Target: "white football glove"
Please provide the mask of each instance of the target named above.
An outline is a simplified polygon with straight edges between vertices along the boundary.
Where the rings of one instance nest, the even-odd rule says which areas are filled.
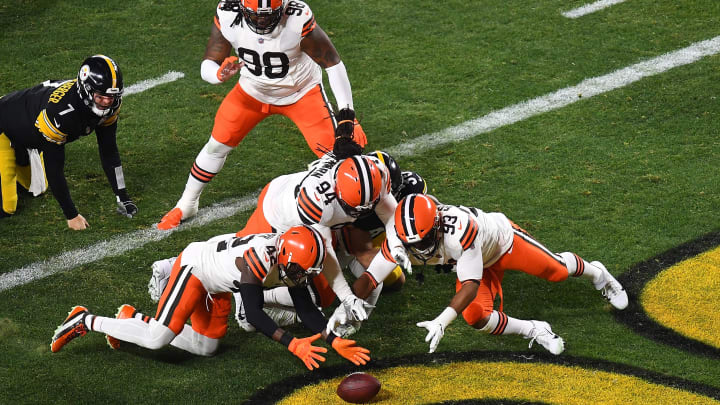
[[[348,322],[347,314],[345,310],[343,305],[339,305],[335,310],[327,322],[326,331],[327,333],[332,332],[339,336],[339,334],[335,333],[339,325],[347,324]]]
[[[440,341],[444,335],[444,329],[457,317],[457,313],[452,307],[447,307],[440,315],[433,320],[430,321],[418,322],[416,326],[425,328],[429,331],[425,338],[425,342],[430,342],[429,353],[433,353],[437,348]]]
[[[327,333],[331,332],[340,337],[345,338],[359,331],[362,322],[349,320],[346,312],[343,306],[339,305],[328,320],[326,328]]]
[[[428,353],[433,353],[436,349],[440,341],[444,335],[444,328],[441,322],[435,320],[429,321],[419,322],[415,325],[428,329],[428,333],[425,338],[425,342],[430,342],[430,347]]]
[[[351,294],[345,298],[342,303],[346,313],[347,319],[351,321],[363,321],[368,319],[368,314],[366,310],[367,309],[375,308],[376,307],[359,298],[353,294]]]
[[[399,246],[394,246],[396,247],[391,248],[390,253],[393,258],[396,262],[408,275],[412,275],[412,265],[405,249]]]

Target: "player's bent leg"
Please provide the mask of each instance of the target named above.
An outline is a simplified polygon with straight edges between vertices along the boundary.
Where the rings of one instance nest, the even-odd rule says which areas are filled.
[[[148,322],[136,318],[118,319],[96,316],[91,330],[107,334],[118,340],[135,344],[142,347],[152,350],[156,350],[166,346],[175,338],[176,334],[169,328],[153,319]]]
[[[15,152],[11,146],[9,140],[5,134],[0,134],[0,203],[3,203],[0,207],[0,217],[4,217],[9,216],[15,213],[18,199],[17,192],[17,178]]]
[[[333,118],[334,114],[322,86],[318,85],[303,96],[300,100],[288,106],[277,107],[279,113],[288,117],[294,122],[303,135],[309,147],[318,157],[322,157],[326,153],[333,150],[334,142],[334,134],[335,130],[333,122]]]
[[[178,226],[180,222],[196,215],[199,207],[199,198],[204,188],[217,174],[221,170],[228,155],[233,148],[223,144],[211,137],[197,156],[189,174],[185,189],[180,199],[174,208],[163,217],[158,225],[158,229],[165,230],[173,229]]]
[[[189,352],[193,354],[208,357],[215,354],[219,345],[219,339],[216,339],[205,336],[193,330],[190,325],[185,325],[181,333],[177,335],[170,345]]]

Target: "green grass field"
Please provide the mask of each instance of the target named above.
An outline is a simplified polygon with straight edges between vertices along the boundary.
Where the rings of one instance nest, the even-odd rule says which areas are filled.
[[[590,260],[602,260],[616,277],[680,245],[720,230],[720,55],[717,50],[697,60],[594,95],[578,94],[571,103],[545,111],[529,105],[529,115],[484,132],[471,125],[461,141],[445,143],[441,137],[422,138],[500,110],[719,36],[720,1],[631,0],[576,19],[565,18],[560,13],[583,5],[584,0],[531,2],[484,1],[406,2],[319,0],[308,2],[345,62],[352,84],[355,109],[369,139],[368,149],[400,150],[398,145],[416,141],[425,146],[397,154],[400,167],[420,173],[443,202],[503,212],[554,251],[573,251]],[[111,351],[100,334],[90,334],[53,355],[48,348],[53,331],[73,305],[87,305],[93,312],[111,317],[119,305],[127,302],[152,315],[155,309],[146,291],[152,261],[178,254],[188,243],[242,228],[250,210],[160,236],[150,229],[179,199],[195,156],[208,139],[216,110],[232,83],[214,86],[202,81],[199,72],[216,2],[149,0],[92,4],[78,1],[4,0],[0,8],[0,95],[50,79],[74,77],[83,58],[100,52],[120,63],[126,86],[173,71],[184,72],[185,78],[125,97],[117,136],[128,188],[141,211],[131,220],[120,217],[100,164],[94,135],[66,146],[66,174],[74,202],[92,226],[82,233],[69,230],[58,204],[49,193],[37,198],[22,194],[16,216],[0,221],[0,277],[30,266],[55,274],[0,291],[0,403],[233,403],[279,399],[293,388],[358,370],[333,352],[319,370],[311,373],[285,348],[259,334],[246,334],[233,322],[215,358],[197,358],[170,347],[156,352],[132,347]],[[479,333],[458,319],[448,329],[435,355],[426,354],[425,331],[414,324],[440,314],[454,293],[454,276],[427,268],[423,285],[410,278],[403,291],[382,296],[377,309],[355,338],[372,352],[371,373],[408,364],[451,364],[457,361],[508,361],[537,365],[550,363],[637,376],[676,389],[720,400],[720,357],[717,346],[703,353],[651,338],[620,322],[589,283],[575,279],[552,285],[524,274],[507,274],[504,282],[505,312],[517,318],[547,320],[566,341],[566,352],[555,358],[518,337],[494,337]],[[233,203],[257,191],[275,176],[301,170],[314,156],[293,124],[284,117],[273,117],[259,124],[230,156],[223,169],[202,194],[201,207]],[[480,393],[471,400],[582,403],[580,397],[529,376],[519,378],[527,398],[501,390],[490,397]],[[497,383],[495,373],[465,376],[468,387]],[[377,403],[405,403],[402,391],[383,392]],[[445,390],[447,381],[414,373],[415,380]],[[316,402],[340,400],[326,389]],[[76,267],[58,256],[75,251]],[[593,394],[595,381],[575,381]],[[660,396],[662,403],[682,403],[670,396]],[[553,388],[562,393],[558,398],[542,393]],[[463,400],[448,391],[445,401]],[[649,402],[639,393],[629,401]],[[298,326],[291,331],[303,336],[308,333]],[[628,402],[614,397],[596,402]],[[635,290],[632,308],[640,308]]]

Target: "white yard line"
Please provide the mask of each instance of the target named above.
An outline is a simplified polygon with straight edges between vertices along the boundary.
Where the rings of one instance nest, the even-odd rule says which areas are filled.
[[[576,85],[495,111],[481,117],[441,131],[416,138],[385,150],[393,156],[410,156],[448,143],[462,141],[507,125],[550,111],[561,108],[581,100],[631,84],[645,77],[652,76],[677,67],[693,63],[704,57],[720,53],[720,36],[708,40],[699,42],[690,46],[598,77],[587,79]],[[105,258],[122,254],[128,251],[165,238],[174,231],[158,231],[154,225],[149,229],[141,230],[56,256],[4,274],[0,275],[0,291],[4,290]],[[205,225],[216,220],[228,217],[251,208],[255,206],[259,190],[252,194],[238,199],[228,200],[214,206],[201,209],[196,217],[180,226],[176,230],[188,229]]]
[[[145,80],[134,84],[125,88],[124,93],[125,96],[142,92],[149,89],[163,84],[172,82],[184,77],[184,73],[174,71],[170,71],[162,76],[157,78]]]
[[[573,19],[598,11],[616,4],[622,3],[627,0],[602,0],[584,5],[578,8],[561,13],[565,17]]]

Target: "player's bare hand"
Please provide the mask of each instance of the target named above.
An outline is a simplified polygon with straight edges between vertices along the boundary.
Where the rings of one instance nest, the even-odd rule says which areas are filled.
[[[244,61],[238,62],[238,58],[235,56],[230,56],[225,59],[220,67],[217,72],[217,78],[222,82],[226,81],[237,73],[244,65]]]
[[[69,220],[67,220],[68,227],[74,230],[83,230],[90,226],[89,225],[89,224],[86,220],[82,215],[78,214],[76,217]]]

